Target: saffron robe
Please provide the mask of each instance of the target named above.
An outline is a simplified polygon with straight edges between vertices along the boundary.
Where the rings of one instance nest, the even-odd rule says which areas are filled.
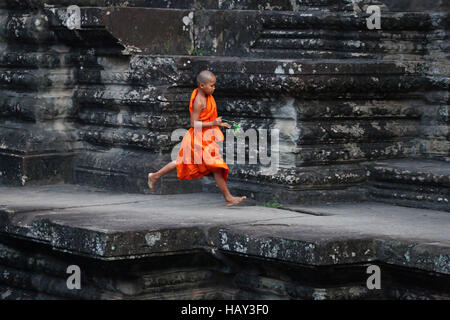
[[[211,176],[213,171],[222,170],[222,175],[226,182],[228,177],[229,167],[223,159],[220,153],[220,147],[216,142],[220,142],[224,141],[224,135],[218,126],[202,127],[203,128],[190,128],[183,138],[176,162],[177,176],[179,180],[194,179],[209,175]],[[211,94],[207,98],[206,108],[201,111],[198,121],[207,122],[214,121],[217,117],[217,113],[216,102]],[[193,109],[193,104],[198,92],[198,88],[195,88],[191,95],[189,107],[190,116],[192,117]]]

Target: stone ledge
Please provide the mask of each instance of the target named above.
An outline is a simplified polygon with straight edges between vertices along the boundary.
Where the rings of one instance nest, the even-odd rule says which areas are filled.
[[[368,177],[368,195],[375,201],[380,201],[388,203],[419,208],[426,208],[435,210],[450,211],[449,202],[450,178],[450,162],[424,159],[397,159],[393,160],[377,161],[366,166],[370,174]]]
[[[375,180],[388,180],[406,183],[427,184],[433,184],[433,185],[450,187],[450,163],[441,161],[417,159],[403,159],[401,160],[381,161],[377,161],[370,165],[371,175]]]
[[[36,8],[66,7],[75,4],[81,7],[89,7],[94,6],[105,7],[109,6],[132,7],[165,8],[190,9],[200,9],[255,10],[280,11],[303,11],[310,10],[315,11],[319,7],[330,11],[338,11],[361,12],[365,7],[365,5],[355,3],[351,1],[321,0],[304,0],[299,3],[294,2],[290,0],[267,0],[262,5],[259,1],[251,0],[227,1],[216,1],[202,0],[190,1],[152,0],[83,0],[35,0],[26,2],[26,4],[18,0],[0,4],[0,8],[22,8],[30,5]],[[424,10],[441,9],[445,8],[444,0],[431,2],[427,0],[403,1],[405,0],[391,0],[385,4],[378,1],[373,1],[373,4],[380,4],[382,8],[393,12],[398,11],[410,11],[414,12]]]
[[[171,195],[157,195],[123,194],[74,185],[53,185],[37,187],[1,187],[0,230],[4,234],[49,244],[53,249],[102,260],[132,259],[146,256],[165,255],[194,250],[221,251],[312,266],[336,265],[379,261],[394,265],[446,274],[450,274],[450,240],[447,232],[450,219],[447,212],[400,207],[372,202],[335,204],[331,205],[290,206],[284,210],[259,206],[249,201],[245,206],[226,208],[221,195],[210,193]]]

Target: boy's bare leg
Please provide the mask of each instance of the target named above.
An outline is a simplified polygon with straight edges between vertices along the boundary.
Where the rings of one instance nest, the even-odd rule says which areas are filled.
[[[164,175],[173,171],[176,170],[176,160],[173,160],[167,164],[162,168],[158,171],[153,173],[153,172],[148,174],[148,185],[152,192],[153,190],[154,192],[154,186],[158,179],[159,180]]]
[[[227,187],[225,179],[223,178],[221,170],[218,170],[213,172],[216,183],[223,195],[226,201],[227,206],[232,206],[240,203],[247,198],[245,197],[247,196],[237,197],[232,196]]]

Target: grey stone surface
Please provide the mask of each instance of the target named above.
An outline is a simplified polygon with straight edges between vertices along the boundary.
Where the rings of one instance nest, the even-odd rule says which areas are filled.
[[[210,251],[218,249],[247,255],[318,266],[379,261],[441,273],[449,274],[450,242],[450,217],[447,212],[403,207],[374,202],[346,203],[328,205],[290,206],[280,209],[259,206],[249,200],[245,205],[225,208],[222,196],[212,193],[199,193],[175,195],[145,195],[108,192],[100,189],[66,185],[54,185],[42,187],[1,187],[0,206],[1,231],[13,235],[47,243],[56,249],[103,259],[129,259],[140,256],[198,249]]]

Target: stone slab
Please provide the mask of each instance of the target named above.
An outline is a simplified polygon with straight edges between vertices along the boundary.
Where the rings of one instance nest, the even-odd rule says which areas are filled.
[[[374,202],[344,203],[325,205],[297,205],[280,209],[258,206],[249,200],[244,206],[226,207],[221,194],[203,193],[168,195],[148,195],[112,192],[90,187],[61,184],[48,186],[0,187],[0,231],[10,235],[50,244],[54,249],[102,259],[131,259],[136,257],[166,254],[194,250],[220,251],[317,266],[382,261],[393,264],[446,274],[450,274],[450,216],[447,212],[409,208]]]

